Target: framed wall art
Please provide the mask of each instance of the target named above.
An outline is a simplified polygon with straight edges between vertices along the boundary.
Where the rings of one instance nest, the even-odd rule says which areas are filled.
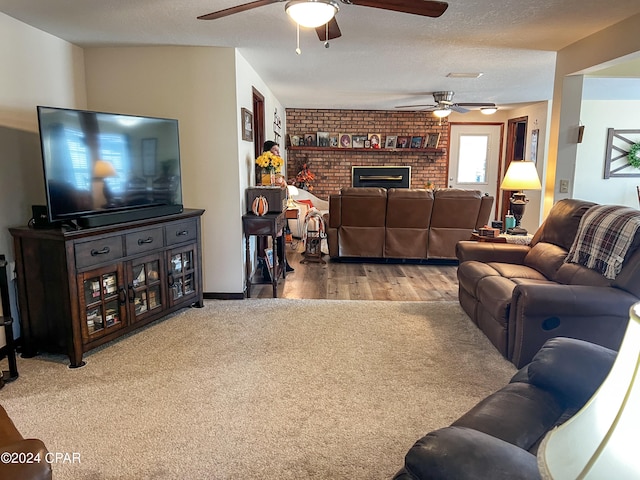
[[[537,162],[538,143],[539,133],[539,129],[533,129],[531,135],[531,149],[530,154],[531,160],[535,165]]]
[[[242,140],[249,141],[253,141],[253,114],[246,108],[242,107],[241,110],[242,134]]]

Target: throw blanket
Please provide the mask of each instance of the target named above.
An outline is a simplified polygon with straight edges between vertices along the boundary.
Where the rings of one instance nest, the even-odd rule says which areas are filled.
[[[634,240],[637,231],[640,226],[640,211],[627,207],[604,205],[599,205],[590,208],[583,216],[580,222],[577,234],[565,262],[570,263],[576,263],[597,271],[609,279],[614,279],[621,270],[626,255]]]

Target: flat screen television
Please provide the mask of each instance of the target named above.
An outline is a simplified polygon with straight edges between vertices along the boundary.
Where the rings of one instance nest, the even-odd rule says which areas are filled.
[[[50,222],[71,222],[83,227],[94,227],[182,212],[182,198],[178,120],[51,107],[37,106],[48,213]]]

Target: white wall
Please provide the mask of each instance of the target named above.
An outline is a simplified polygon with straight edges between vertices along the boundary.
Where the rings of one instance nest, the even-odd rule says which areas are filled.
[[[544,197],[544,209],[546,214],[559,196],[558,188],[560,179],[572,179],[576,164],[578,148],[572,148],[571,143],[575,144],[575,137],[572,133],[576,130],[582,119],[576,115],[575,103],[581,101],[581,94],[569,85],[564,85],[566,76],[575,75],[594,66],[607,64],[617,59],[640,51],[640,37],[637,26],[640,22],[640,14],[637,14],[562,49],[557,55],[552,114],[549,132],[549,152]],[[593,172],[594,176],[601,175],[601,170]],[[571,186],[575,188],[575,181]]]
[[[254,87],[264,98],[264,109],[265,113],[264,124],[265,140],[274,140],[273,127],[275,109],[283,119],[282,132],[287,131],[284,122],[284,109],[267,86],[240,53],[236,51],[236,86],[237,100],[236,111],[239,112],[242,107],[246,108],[251,111],[253,106],[253,91]],[[249,186],[256,185],[255,172],[255,166],[254,143],[242,140],[241,129],[241,119],[238,115],[238,133],[237,137],[239,157],[239,183],[240,187],[238,194],[242,210],[240,215],[248,210],[245,197],[245,189]],[[255,259],[256,237],[251,237],[250,241],[251,255],[251,271],[255,270]],[[240,262],[244,273],[245,249],[245,244],[243,240],[237,244],[242,246]],[[281,155],[287,154],[281,139]],[[242,227],[240,223],[240,233],[242,236]],[[258,121],[254,115],[254,124]]]
[[[26,25],[0,12],[0,63],[2,70],[0,77],[0,144],[2,151],[0,158],[0,246],[0,253],[4,254],[10,262],[14,262],[13,243],[7,228],[26,225],[31,216],[31,204],[45,204],[44,183],[38,133],[36,106],[40,104],[76,108],[86,108],[83,54],[81,49],[69,43]],[[16,315],[15,299],[12,298],[12,312]]]
[[[504,165],[506,154],[507,126],[509,119],[527,117],[528,121],[527,136],[525,148],[525,160],[531,160],[531,136],[533,130],[539,129],[537,158],[536,166],[540,180],[543,185],[546,172],[546,161],[548,154],[548,124],[550,119],[551,109],[550,102],[545,101],[529,105],[525,105],[515,108],[498,110],[494,115],[487,116],[476,111],[472,111],[465,114],[451,114],[450,121],[472,123],[504,123],[504,135],[502,149],[502,156],[501,175],[504,176],[505,170]],[[531,232],[535,232],[543,220],[543,196],[541,191],[524,191],[529,201],[522,222],[522,226]]]
[[[244,287],[244,250],[241,217],[245,211],[244,192],[246,187],[255,183],[253,176],[253,143],[241,140],[240,107],[252,109],[252,86],[256,87],[265,97],[267,128],[272,121],[273,107],[281,107],[266,86],[240,54],[233,48],[199,47],[111,47],[85,49],[87,98],[90,109],[175,118],[179,120],[183,190],[183,202],[187,208],[202,208],[206,210],[203,219],[203,235],[204,292],[220,294],[242,294]]]
[[[584,100],[582,104],[580,115],[581,120],[585,127],[583,142],[577,145],[577,151],[573,197],[592,201],[603,204],[614,204],[630,206],[635,208],[639,207],[636,185],[640,185],[640,177],[613,177],[608,179],[604,178],[605,159],[608,128],[640,130],[640,101],[600,100]],[[636,171],[640,176],[640,168]]]

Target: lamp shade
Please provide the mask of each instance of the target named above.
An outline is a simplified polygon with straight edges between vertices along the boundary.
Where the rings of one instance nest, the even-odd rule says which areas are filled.
[[[512,161],[509,166],[500,187],[503,190],[515,190],[519,191],[526,190],[541,190],[541,183],[538,176],[536,168],[534,163],[529,161]]]
[[[339,9],[338,4],[330,0],[294,0],[287,3],[285,7],[286,12],[295,22],[304,27],[315,28],[325,24],[333,18]]]
[[[594,395],[580,411],[564,424],[550,431],[543,440],[537,455],[539,469],[543,479],[623,479],[640,478],[640,455],[638,455],[636,442],[640,424],[640,302],[630,308],[630,320],[618,354],[609,375]]]
[[[101,179],[118,176],[114,166],[110,162],[103,160],[98,160],[94,163],[93,174],[93,178],[97,179]]]

